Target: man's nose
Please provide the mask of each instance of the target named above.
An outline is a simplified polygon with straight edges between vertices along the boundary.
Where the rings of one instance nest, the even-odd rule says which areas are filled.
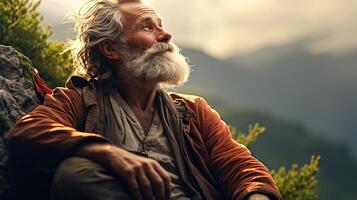
[[[159,43],[160,42],[170,42],[172,35],[168,32],[164,30],[162,30],[157,39]]]

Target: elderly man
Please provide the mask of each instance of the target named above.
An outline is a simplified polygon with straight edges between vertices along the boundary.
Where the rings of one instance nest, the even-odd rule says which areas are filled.
[[[165,92],[165,88],[181,85],[187,80],[190,70],[185,58],[180,54],[178,49],[171,41],[171,34],[164,30],[161,19],[152,8],[139,1],[125,1],[91,0],[78,13],[75,19],[77,35],[71,46],[75,63],[84,69],[88,79],[77,76],[71,77],[64,88],[56,88],[52,95],[47,95],[44,103],[18,121],[11,131],[8,140],[11,161],[14,165],[21,180],[16,184],[21,192],[18,196],[39,195],[48,200],[51,191],[52,199],[91,199],[95,200],[128,199],[215,199],[281,200],[281,196],[267,168],[253,157],[246,148],[232,140],[228,127],[203,99],[196,96]]]

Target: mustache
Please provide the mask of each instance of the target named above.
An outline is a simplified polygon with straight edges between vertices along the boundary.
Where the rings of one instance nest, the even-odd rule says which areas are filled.
[[[132,61],[132,63],[138,64],[146,62],[149,62],[159,57],[160,56],[166,56],[162,54],[165,53],[177,53],[177,47],[172,43],[159,42],[148,49],[147,49],[141,53],[137,52],[135,52],[131,53],[132,59],[128,59]]]
[[[174,45],[172,43],[160,42],[156,44],[152,47],[146,50],[145,53],[150,54],[155,54],[162,53],[167,51],[172,52],[174,49]]]

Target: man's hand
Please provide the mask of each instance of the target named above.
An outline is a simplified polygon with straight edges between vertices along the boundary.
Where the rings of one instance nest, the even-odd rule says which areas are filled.
[[[78,155],[100,162],[107,166],[111,169],[125,182],[134,198],[139,200],[144,199],[151,199],[164,200],[169,199],[172,190],[171,185],[171,176],[154,160],[136,155],[125,150],[109,144],[90,144],[83,147],[78,151]]]
[[[155,196],[159,200],[169,199],[171,191],[171,179],[169,174],[154,160],[139,156],[119,148],[113,147],[111,152],[109,155],[109,165],[120,177],[126,181],[133,195],[136,199],[140,199],[144,196],[144,199],[154,199]]]

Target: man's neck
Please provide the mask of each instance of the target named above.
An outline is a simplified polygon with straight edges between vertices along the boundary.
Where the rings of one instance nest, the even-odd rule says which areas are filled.
[[[133,80],[129,82],[122,82],[118,84],[118,89],[121,96],[126,102],[132,110],[135,110],[141,112],[149,112],[154,110],[154,102],[157,90],[158,90],[159,86],[160,85],[156,82],[149,82],[143,83],[142,80]]]

